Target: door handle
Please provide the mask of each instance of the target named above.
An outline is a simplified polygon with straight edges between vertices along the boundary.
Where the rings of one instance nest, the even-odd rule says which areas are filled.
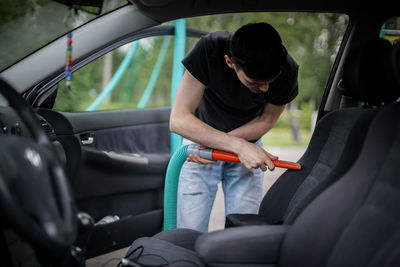
[[[94,133],[84,133],[86,134],[81,134],[80,136],[80,140],[82,145],[89,145],[94,144]]]

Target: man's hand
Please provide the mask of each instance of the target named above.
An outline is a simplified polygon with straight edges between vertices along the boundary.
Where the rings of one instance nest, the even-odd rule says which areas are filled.
[[[189,162],[193,162],[201,164],[212,164],[216,162],[217,161],[213,161],[205,159],[202,158],[197,155],[190,154],[187,158],[188,163]],[[199,144],[198,149],[206,149],[207,147],[200,145]]]
[[[243,140],[240,151],[238,154],[238,156],[241,162],[247,169],[255,168],[259,168],[264,172],[268,169],[272,171],[274,170],[275,166],[272,160],[276,160],[279,158],[269,153],[261,147],[247,141]]]

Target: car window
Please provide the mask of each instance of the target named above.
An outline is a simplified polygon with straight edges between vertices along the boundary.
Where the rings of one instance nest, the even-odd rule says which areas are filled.
[[[171,103],[171,93],[172,67],[174,52],[174,36],[167,35],[144,38],[118,48],[95,60],[73,73],[71,90],[66,89],[66,84],[65,79],[59,83],[59,88],[53,109],[59,111],[78,112],[82,111],[111,110],[131,108],[136,108],[169,106]],[[188,51],[199,38],[186,37],[186,46]],[[109,93],[104,94],[105,90]]]
[[[348,16],[341,14],[295,13],[248,13],[230,14],[195,17],[186,19],[186,27],[207,31],[224,30],[234,31],[246,23],[265,21],[273,25],[280,33],[284,43],[289,52],[299,64],[299,95],[281,117],[277,124],[287,128],[293,128],[297,125],[303,125],[296,134],[296,140],[308,141],[313,128],[317,110],[341,41],[348,23]],[[174,37],[171,37],[159,75],[155,79],[151,79],[159,57],[161,48],[166,41],[166,37],[162,36],[142,39],[137,43],[132,43],[119,48],[112,52],[99,58],[73,73],[72,90],[66,89],[64,81],[60,82],[54,109],[60,111],[78,112],[87,111],[166,106],[170,106],[171,92],[172,61],[174,50]],[[136,51],[126,69],[120,77],[109,95],[100,101],[96,100],[108,86],[131,49],[137,45]],[[191,50],[198,38],[187,38],[186,47],[186,53]],[[304,131],[301,129],[305,129],[305,138],[300,136]],[[146,94],[150,90],[152,94]]]
[[[0,1],[0,34],[1,38],[0,45],[0,70],[3,70],[43,46],[74,28],[86,23],[96,18],[96,15],[76,10],[69,9],[69,7],[51,0],[43,0],[39,1]],[[127,0],[106,0],[103,5],[101,15],[127,4]]]

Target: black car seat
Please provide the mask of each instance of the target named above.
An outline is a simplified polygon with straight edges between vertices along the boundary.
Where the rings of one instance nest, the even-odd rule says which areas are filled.
[[[400,210],[398,205],[400,198],[400,162],[399,158],[400,150],[400,104],[396,103],[382,110],[376,117],[367,136],[366,142],[356,163],[341,179],[312,202],[297,219],[287,234],[280,253],[281,266],[353,266],[400,266]]]
[[[296,219],[292,225],[263,225],[236,227],[201,235],[196,239],[194,251],[198,259],[207,266],[251,266],[310,267],[391,267],[400,266],[400,210],[399,206],[400,196],[400,102],[385,107],[374,117],[359,156],[353,166],[343,176],[314,199]],[[180,233],[188,230],[177,229],[173,232],[163,234],[164,240],[174,240]],[[135,245],[141,245],[139,240]]]
[[[258,214],[231,214],[226,217],[225,227],[265,224],[290,224],[308,203],[323,190],[348,170],[358,155],[365,136],[366,131],[372,118],[376,113],[376,107],[397,100],[389,85],[393,83],[392,66],[385,62],[392,48],[390,42],[383,39],[376,38],[369,41],[362,49],[358,49],[349,55],[348,62],[344,68],[343,91],[346,102],[361,104],[363,107],[346,108],[331,112],[323,117],[318,123],[305,153],[298,162],[303,166],[301,171],[288,170],[274,183],[264,197],[260,206]],[[378,82],[387,91],[376,90]],[[358,70],[355,75],[353,70]],[[374,70],[373,75],[369,70]]]
[[[280,266],[288,267],[295,266],[400,266],[400,210],[397,205],[400,200],[400,160],[398,156],[400,152],[400,104],[396,102],[379,110],[367,131],[365,141],[355,162],[343,175],[312,200],[297,217],[292,225],[255,225],[232,228],[205,234],[188,229],[175,229],[162,232],[151,238],[140,238],[133,243],[125,259],[125,264],[136,266]],[[380,94],[400,96],[400,84],[395,82],[394,71],[385,72],[381,77],[383,66],[377,65],[371,68],[375,76],[365,76],[364,80],[379,79],[384,85],[375,88]]]

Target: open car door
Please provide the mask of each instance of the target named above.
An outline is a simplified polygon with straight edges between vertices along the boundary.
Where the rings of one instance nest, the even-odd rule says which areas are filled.
[[[174,53],[174,26],[158,26],[130,36],[126,41],[112,44],[101,53],[89,56],[82,68],[74,71],[71,90],[67,89],[63,80],[52,86],[36,88],[24,96],[34,106],[38,106],[37,111],[43,127],[53,141],[59,148],[65,160],[66,168],[71,181],[79,212],[87,213],[93,218],[95,225],[91,231],[82,234],[81,238],[87,240],[87,254],[88,258],[128,246],[138,237],[149,236],[161,231],[163,218],[163,191],[165,174],[171,151],[169,125],[172,60]],[[189,47],[206,32],[188,29],[186,36],[196,38],[186,38]],[[112,91],[105,97],[101,96],[105,90]],[[121,66],[125,68],[122,75]],[[108,75],[108,79],[103,78]]]

